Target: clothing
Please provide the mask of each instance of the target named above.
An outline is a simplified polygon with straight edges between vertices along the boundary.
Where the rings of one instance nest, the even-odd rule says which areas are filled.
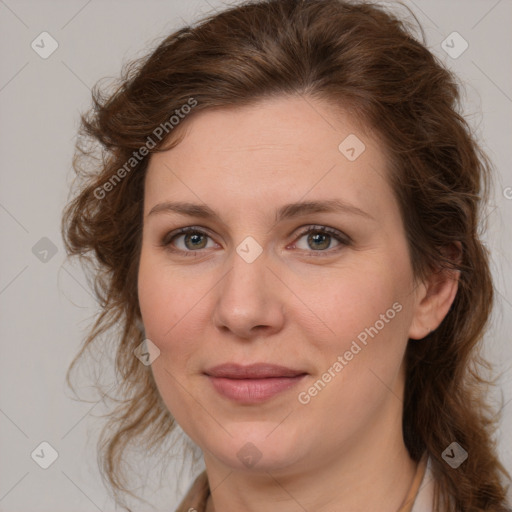
[[[401,508],[396,512],[433,512],[433,499],[434,479],[431,470],[431,464],[425,453],[419,463],[412,484]],[[207,502],[210,492],[206,471],[203,471],[195,480],[184,498],[178,507],[175,512],[205,512]]]

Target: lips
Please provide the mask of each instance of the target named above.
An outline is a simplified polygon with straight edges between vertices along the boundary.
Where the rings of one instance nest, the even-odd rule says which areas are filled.
[[[259,363],[247,366],[229,363],[211,368],[205,371],[213,388],[223,397],[241,404],[256,404],[267,400],[295,386],[308,374],[304,371],[265,363]]]
[[[300,375],[306,374],[306,372],[302,370],[298,370],[282,366],[265,363],[258,363],[246,366],[230,363],[226,364],[219,365],[205,371],[206,375],[213,377],[219,377],[233,379],[259,379],[283,377],[296,377]]]

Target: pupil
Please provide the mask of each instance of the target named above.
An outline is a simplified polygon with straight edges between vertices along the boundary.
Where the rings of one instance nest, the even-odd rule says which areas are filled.
[[[329,242],[325,243],[325,241],[329,236],[329,235],[318,233],[314,234],[309,236],[309,241],[315,240],[313,241],[317,242],[315,241],[319,241],[321,242],[322,237],[324,242],[323,245],[321,247],[317,245],[315,249],[319,249],[326,248],[329,246]],[[318,237],[320,237],[320,240],[318,240]]]
[[[202,236],[202,235],[195,233],[197,234],[187,234],[185,238],[185,242],[188,248],[188,246],[187,241],[192,240],[193,240],[192,244],[193,248],[197,248],[198,246],[195,242],[199,241],[198,238],[199,240]]]

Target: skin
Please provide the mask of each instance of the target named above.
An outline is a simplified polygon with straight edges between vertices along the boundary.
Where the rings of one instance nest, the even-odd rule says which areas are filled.
[[[207,509],[226,512],[367,511],[396,512],[405,498],[416,468],[403,443],[401,422],[404,381],[403,360],[408,338],[420,340],[437,327],[447,313],[457,291],[457,275],[438,273],[421,284],[414,280],[404,230],[397,203],[388,182],[384,149],[347,113],[334,114],[331,104],[313,98],[279,97],[236,109],[221,109],[198,112],[182,123],[187,135],[174,149],[151,156],[145,183],[143,238],[139,272],[139,299],[146,335],[161,351],[151,367],[161,396],[177,422],[202,450],[212,493]],[[218,394],[203,373],[208,367],[227,362],[243,364],[266,362],[289,366],[309,373],[299,385],[259,404],[238,404]],[[371,326],[397,302],[403,307],[307,404],[299,403],[298,395],[312,386],[350,347],[360,333]],[[276,223],[274,210],[288,202],[337,199],[356,206],[374,218],[345,213],[313,213]],[[222,220],[186,216],[171,212],[149,213],[155,205],[167,201],[186,201],[210,206]],[[301,234],[308,226],[328,226],[351,238],[350,245],[344,245],[332,236],[315,241]],[[357,134],[367,148],[355,161],[349,161],[337,148],[349,134]],[[244,260],[235,249],[250,235],[264,250],[251,264]],[[250,441],[262,455],[259,461],[249,468],[236,454]],[[203,231],[195,241],[179,233],[166,249],[162,244],[174,230],[191,225]]]

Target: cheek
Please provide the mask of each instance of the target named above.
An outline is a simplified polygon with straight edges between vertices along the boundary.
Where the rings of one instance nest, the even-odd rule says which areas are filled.
[[[352,272],[346,271],[338,280],[328,279],[317,283],[310,291],[310,298],[314,311],[318,313],[317,326],[321,325],[326,335],[315,337],[313,327],[302,324],[303,329],[310,334],[309,339],[310,346],[314,348],[314,359],[322,363],[317,367],[321,381],[319,388],[325,383],[332,390],[323,397],[343,402],[349,408],[356,407],[359,401],[371,402],[375,386],[392,386],[402,361],[407,341],[407,327],[410,316],[410,305],[408,301],[405,272],[400,276],[389,265],[383,264]]]
[[[169,330],[173,324],[171,316],[174,310],[172,307],[172,295],[166,292],[168,288],[158,266],[151,264],[150,258],[144,257],[144,251],[141,256],[141,260],[139,268],[138,285],[138,297],[143,321],[147,337],[154,342],[160,340],[165,329]]]
[[[392,382],[401,363],[407,340],[406,331],[406,310],[401,302],[394,300],[392,296],[383,295],[365,303],[348,305],[338,304],[330,304],[325,316],[330,330],[336,334],[314,341],[319,361],[323,362],[317,371],[335,373],[343,375],[343,379],[333,379],[339,381],[344,380],[339,392],[346,393],[359,389],[363,381],[373,381],[377,378],[371,375],[372,371],[388,383]]]
[[[318,362],[317,367],[318,374],[299,390],[303,394],[298,397],[301,418],[306,423],[325,416],[325,411],[332,411],[328,425],[324,426],[325,435],[345,440],[356,434],[365,425],[372,423],[372,419],[385,404],[398,399],[397,379],[407,343],[406,328],[408,313],[398,290],[384,279],[378,280],[378,276],[367,273],[365,279],[354,279],[336,287],[331,286],[330,300],[317,301],[321,317],[334,333],[320,338],[310,337],[311,346],[315,345],[312,359]]]
[[[187,316],[192,310],[197,298],[192,287],[186,281],[182,282],[156,257],[143,249],[140,260],[138,282],[138,296],[143,321],[147,337],[163,350],[168,346],[167,340],[174,339],[179,335],[181,325],[186,322]]]
[[[340,349],[361,333],[378,322],[377,327],[389,331],[390,324],[397,324],[400,316],[393,308],[393,304],[398,302],[402,305],[403,300],[402,285],[395,277],[390,269],[373,264],[364,268],[344,269],[336,275],[325,276],[320,279],[308,279],[308,283],[315,282],[313,286],[308,284],[304,299],[314,312],[318,315],[317,319],[330,334],[328,338],[333,340],[330,344],[338,344]],[[385,319],[380,320],[383,314]]]
[[[181,270],[169,266],[161,255],[143,250],[140,258],[138,288],[139,302],[146,335],[160,350],[160,355],[152,366],[157,381],[164,383],[166,390],[177,385],[166,371],[180,379],[189,378],[198,371],[200,357],[204,353],[205,333],[211,320],[212,305],[209,294],[215,282],[196,272],[191,267]]]
[[[197,395],[194,387],[195,383],[187,380],[189,362],[198,351],[198,336],[189,328],[194,324],[192,315],[197,314],[199,304],[194,307],[198,300],[197,293],[193,294],[194,288],[176,278],[176,273],[171,273],[156,256],[142,250],[139,268],[138,287],[139,302],[146,335],[160,350],[160,354],[150,366],[159,392],[167,408],[180,425],[188,425],[189,418],[194,418],[197,413],[197,402],[190,398]]]

